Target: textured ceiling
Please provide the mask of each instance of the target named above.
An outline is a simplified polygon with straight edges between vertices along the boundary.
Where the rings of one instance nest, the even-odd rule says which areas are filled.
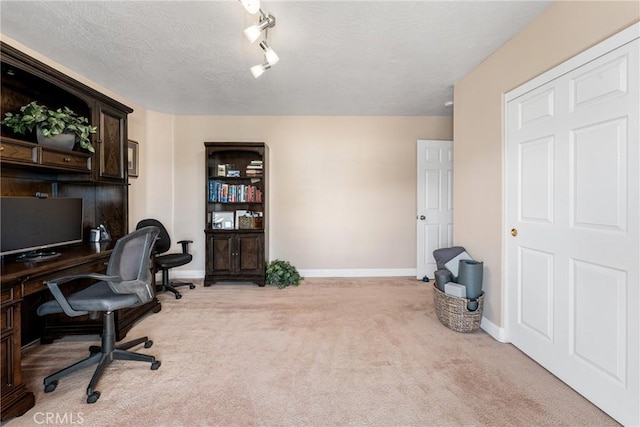
[[[452,99],[454,83],[476,66],[546,9],[552,3],[541,1],[262,1],[262,8],[276,17],[277,24],[268,34],[270,44],[280,57],[280,62],[258,79],[254,79],[248,68],[262,62],[262,50],[245,39],[242,30],[256,21],[256,15],[248,15],[237,0],[199,1],[15,1],[1,0],[1,33],[150,110],[169,114],[258,115],[379,115],[412,116],[451,115],[451,108],[443,105]]]

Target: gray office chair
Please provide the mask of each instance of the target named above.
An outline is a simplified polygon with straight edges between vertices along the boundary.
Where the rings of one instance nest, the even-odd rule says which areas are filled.
[[[115,337],[114,311],[144,304],[152,300],[154,293],[150,269],[151,253],[159,232],[157,227],[145,227],[120,238],[116,243],[109,260],[106,275],[97,273],[73,275],[58,278],[45,282],[55,299],[38,306],[37,314],[41,316],[60,313],[73,317],[89,314],[97,317],[101,312],[103,319],[102,345],[90,347],[90,356],[43,379],[46,393],[54,391],[60,378],[78,370],[98,363],[87,389],[87,403],[95,403],[100,396],[100,392],[94,390],[106,367],[115,359],[151,362],[151,370],[159,369],[161,363],[152,356],[129,351],[130,348],[143,343],[145,348],[151,347],[153,343],[147,336],[116,346]],[[66,296],[60,289],[63,284],[79,279],[87,278],[101,280],[84,289]]]

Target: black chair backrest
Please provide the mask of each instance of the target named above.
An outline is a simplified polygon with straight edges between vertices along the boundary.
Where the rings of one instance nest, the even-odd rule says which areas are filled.
[[[118,239],[110,257],[107,269],[107,275],[120,277],[118,281],[106,281],[115,293],[129,294],[136,293],[141,303],[145,303],[151,300],[153,296],[151,285],[150,261],[153,247],[159,232],[158,228],[154,226],[140,228],[133,232]]]
[[[167,252],[171,247],[171,240],[169,235],[166,229],[161,222],[155,219],[145,219],[138,222],[136,229],[138,229],[149,226],[153,226],[159,228],[159,234],[156,243],[155,247],[155,251],[158,255]]]

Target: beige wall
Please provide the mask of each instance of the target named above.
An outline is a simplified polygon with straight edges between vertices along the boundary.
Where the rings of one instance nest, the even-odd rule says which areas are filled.
[[[416,140],[421,139],[452,139],[452,118],[422,117],[352,117],[176,116],[175,121],[175,225],[178,236],[195,240],[194,269],[204,269],[205,183],[204,141],[264,141],[269,147],[269,254],[271,259],[279,258],[289,260],[301,270],[350,270],[359,269],[414,270],[416,266],[415,214],[416,210]]]
[[[484,289],[486,293],[484,316],[498,326],[504,326],[503,311],[503,295],[506,284],[502,282],[503,256],[503,239],[509,228],[509,224],[503,224],[503,97],[505,93],[640,20],[640,2],[563,2],[553,5],[531,24],[455,85],[454,135],[455,145],[454,172],[454,242],[468,249],[473,257],[485,262]]]
[[[139,177],[129,177],[129,223],[130,231],[134,229],[138,221],[147,218],[154,218],[160,220],[172,235],[174,226],[174,186],[175,168],[173,155],[174,151],[174,117],[170,115],[148,111],[141,111],[130,121],[135,122],[140,121],[144,124],[138,133],[139,140],[134,138],[132,129],[135,125],[129,124],[130,138],[139,142]],[[142,115],[144,120],[140,120]]]
[[[133,108],[135,112],[129,116],[129,138],[139,143],[139,178],[130,178],[129,197],[129,226],[132,230],[139,220],[148,217],[159,218],[171,232],[174,242],[183,238],[193,240],[194,262],[184,268],[190,271],[204,271],[204,141],[265,141],[270,147],[269,225],[270,237],[269,251],[271,259],[278,257],[292,261],[299,269],[332,271],[343,270],[414,271],[416,266],[415,214],[416,210],[416,140],[421,139],[452,139],[452,119],[448,117],[316,117],[293,116],[285,117],[172,116],[147,110],[5,36],[0,35],[4,41],[47,64]]]

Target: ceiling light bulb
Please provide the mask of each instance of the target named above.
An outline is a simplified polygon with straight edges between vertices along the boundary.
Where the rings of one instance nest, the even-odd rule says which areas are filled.
[[[247,12],[251,14],[256,14],[260,9],[260,0],[240,0],[241,3]]]
[[[262,41],[259,46],[263,49],[265,56],[265,57],[268,63],[273,66],[274,65],[279,61],[279,57],[271,47],[269,47],[266,41]]]
[[[256,65],[250,68],[251,72],[256,79],[262,75],[267,69],[271,68],[271,64],[265,63],[263,64]]]

